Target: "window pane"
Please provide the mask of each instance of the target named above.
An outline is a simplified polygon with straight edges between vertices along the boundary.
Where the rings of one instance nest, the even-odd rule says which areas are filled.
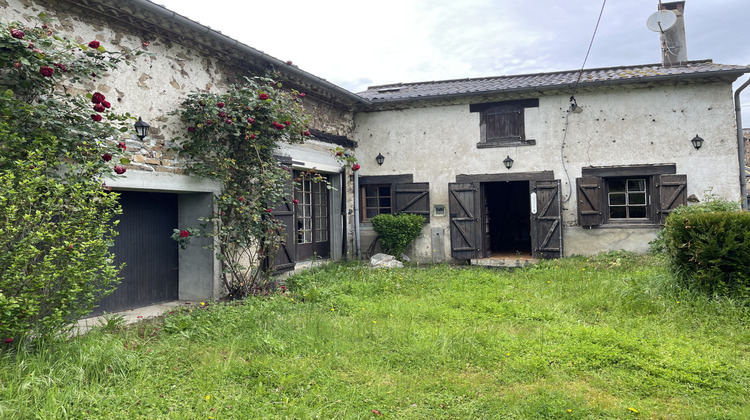
[[[626,185],[625,180],[613,180],[609,181],[608,186],[610,192],[626,192],[625,183]]]
[[[626,211],[626,207],[622,206],[624,207],[610,207],[610,218],[626,218],[627,216]]]
[[[635,206],[629,208],[629,213],[630,218],[646,218],[646,207],[644,206]]]
[[[646,184],[645,179],[631,179],[627,180],[627,187],[628,191],[632,192],[637,191],[645,191],[646,189]]]
[[[367,198],[366,201],[366,205],[368,208],[373,207],[377,207],[378,203],[378,199],[376,198]]]
[[[380,196],[390,196],[390,187],[388,186],[382,186],[380,187],[378,192]]]
[[[379,203],[380,207],[389,207],[391,206],[391,202],[390,197],[383,197],[385,198],[380,198],[380,199]]]
[[[609,204],[612,205],[625,205],[626,203],[626,195],[623,193],[617,193],[613,194],[609,194]]]
[[[365,193],[366,197],[372,197],[377,196],[378,192],[378,187],[372,186],[368,186],[366,187],[365,188]]]
[[[646,203],[646,194],[644,193],[632,193],[628,194],[629,204],[634,205],[645,205]]]
[[[377,209],[373,209],[370,208],[366,209],[366,216],[369,220],[370,219],[374,217],[378,214],[377,211]]]

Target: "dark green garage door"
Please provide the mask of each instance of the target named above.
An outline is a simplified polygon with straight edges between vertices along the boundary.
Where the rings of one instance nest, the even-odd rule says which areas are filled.
[[[121,202],[123,210],[117,229],[119,233],[115,240],[113,251],[117,265],[123,263],[127,264],[121,272],[122,282],[112,294],[102,299],[92,315],[135,308],[178,299],[178,244],[170,238],[177,225],[177,195],[161,193],[131,192],[121,192]]]

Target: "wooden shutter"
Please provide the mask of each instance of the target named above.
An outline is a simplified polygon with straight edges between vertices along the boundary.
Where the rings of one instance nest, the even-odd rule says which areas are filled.
[[[483,113],[486,137],[487,142],[507,140],[516,141],[525,139],[524,126],[523,107],[516,105],[502,105],[488,109]]]
[[[530,184],[531,190],[536,193],[536,214],[532,214],[532,253],[534,258],[543,258],[547,259],[560,258],[563,252],[562,241],[562,220],[560,190],[560,180],[550,180],[548,181],[532,181]]]
[[[667,216],[678,206],[687,204],[687,175],[681,174],[663,174],[658,176],[658,182],[657,186],[659,197],[658,202],[659,206],[657,210],[660,224],[664,224]]]
[[[601,199],[602,199],[603,180],[599,177],[583,177],[576,179],[577,189],[577,196],[578,222],[580,226],[594,226],[602,224],[603,220],[602,207]]]
[[[281,222],[284,226],[281,234],[283,237],[282,242],[272,264],[272,268],[277,273],[294,269],[296,262],[296,247],[295,228],[294,224],[295,220],[295,211],[293,201],[293,192],[294,186],[291,174],[284,186],[284,199],[279,203],[272,205],[272,216]],[[292,161],[291,157],[276,157],[280,164],[285,166],[291,170]]]
[[[425,223],[429,223],[430,219],[429,183],[424,182],[418,183],[397,183],[393,185],[394,209],[394,213],[409,213],[422,215],[425,219]]]
[[[481,239],[480,220],[480,204],[479,183],[449,183],[449,203],[450,223],[451,255],[457,259],[464,259],[477,258],[481,255],[479,247]]]

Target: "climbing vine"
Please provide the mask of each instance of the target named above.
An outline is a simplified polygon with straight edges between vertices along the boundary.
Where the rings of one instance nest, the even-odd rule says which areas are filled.
[[[308,126],[308,117],[303,106],[304,93],[283,89],[281,84],[268,77],[246,78],[242,84],[231,86],[226,93],[195,93],[190,95],[176,112],[187,126],[184,135],[178,138],[179,150],[189,158],[189,171],[196,175],[221,182],[223,191],[215,196],[215,211],[211,216],[203,219],[201,226],[175,230],[173,238],[185,247],[195,235],[214,238],[212,247],[222,265],[222,284],[231,297],[238,298],[264,291],[268,284],[268,269],[283,242],[282,232],[284,225],[272,215],[274,206],[292,198],[285,195],[284,186],[289,184],[292,168],[280,165],[274,157],[274,152],[280,143],[301,143],[311,135]],[[322,183],[323,177],[314,171],[309,171],[302,176]],[[351,156],[344,157],[342,152],[341,161],[354,160]]]

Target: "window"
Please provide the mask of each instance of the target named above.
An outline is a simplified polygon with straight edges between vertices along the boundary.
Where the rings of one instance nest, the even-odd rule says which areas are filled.
[[[526,139],[525,128],[524,109],[531,107],[539,107],[539,99],[522,100],[477,104],[470,105],[470,112],[480,112],[480,141],[476,146],[480,148],[534,145],[536,140]]]
[[[367,223],[374,217],[380,214],[411,213],[424,215],[425,221],[429,222],[430,211],[429,196],[429,183],[414,183],[412,175],[389,175],[385,176],[363,176],[359,177],[360,189],[360,220]]]
[[[390,214],[392,209],[391,200],[391,185],[369,185],[363,187],[362,202],[363,216],[362,220],[367,221],[380,214]]]
[[[589,227],[593,226],[644,225],[655,225],[662,224],[669,213],[680,204],[686,204],[687,175],[675,174],[677,168],[672,164],[609,167],[589,167],[582,170],[582,177],[577,179],[577,201],[579,225]]]
[[[649,212],[647,185],[648,178],[616,178],[606,180],[609,214],[609,219],[647,219]]]

